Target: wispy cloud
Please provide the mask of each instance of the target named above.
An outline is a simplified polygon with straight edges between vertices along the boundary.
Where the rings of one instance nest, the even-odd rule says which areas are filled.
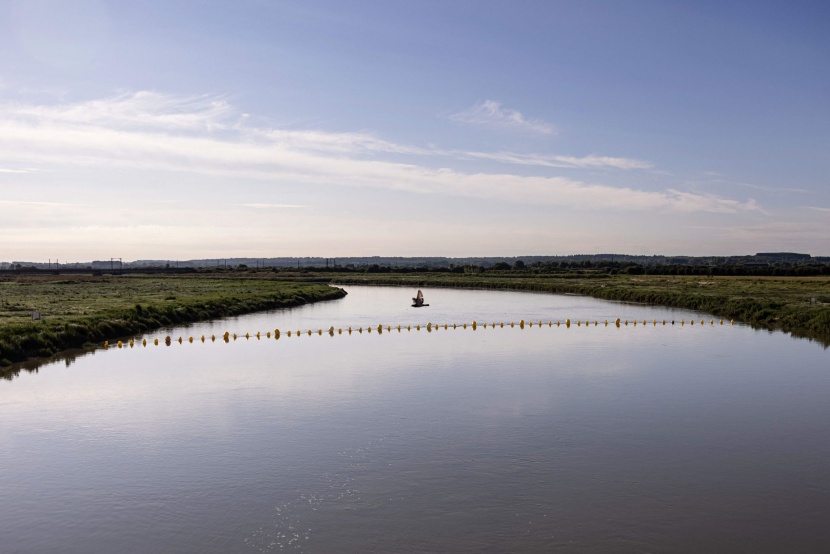
[[[33,169],[23,168],[6,168],[0,167],[0,173],[18,174],[22,174],[31,173],[35,171]]]
[[[627,170],[636,169],[653,169],[653,164],[641,160],[593,155],[578,157],[555,155],[521,154],[506,152],[489,153],[483,152],[464,152],[463,155],[470,158],[483,159],[513,164],[568,169],[598,169],[607,168]]]
[[[262,203],[244,203],[242,204],[238,204],[239,206],[244,207],[255,209],[295,209],[305,208],[309,207],[304,205],[284,204]]]
[[[578,168],[650,169],[651,164],[637,160],[592,155],[583,157],[523,155],[502,152],[494,154],[432,150],[389,142],[366,133],[333,133],[317,130],[301,131],[255,127],[245,121],[229,103],[214,97],[178,97],[151,92],[126,94],[88,102],[50,106],[0,103],[0,151],[10,163],[42,167],[50,164],[91,167],[101,170],[126,167],[162,171],[185,172],[297,185],[316,185],[375,188],[444,196],[459,196],[587,209],[646,210],[728,213],[758,209],[752,200],[746,202],[671,189],[652,191],[587,182],[560,176],[532,177],[508,173],[471,173],[449,167],[437,168],[424,164],[423,157],[447,157],[485,158],[510,164],[535,165],[557,168]],[[494,120],[553,132],[546,124],[526,120],[519,113],[501,109],[497,104],[489,110]],[[298,207],[289,204],[246,204],[256,209]]]
[[[539,119],[528,119],[519,111],[503,107],[500,102],[492,100],[486,100],[462,112],[450,116],[451,120],[458,123],[489,127],[496,129],[548,135],[555,134],[554,126]]]
[[[807,209],[813,210],[825,213],[830,213],[830,208],[822,207],[808,206]]]
[[[85,206],[85,204],[58,202],[29,201],[17,200],[0,200],[0,205],[7,206],[28,206],[52,208],[57,207],[80,207]]]
[[[208,95],[186,96],[167,95],[152,91],[141,91],[120,94],[112,97],[71,104],[39,105],[16,103],[4,104],[2,113],[3,117],[45,125],[51,124],[72,125],[101,125],[108,128],[158,130],[167,132],[196,131],[213,131],[227,128],[233,125],[232,116],[236,116],[236,111],[224,98]]]

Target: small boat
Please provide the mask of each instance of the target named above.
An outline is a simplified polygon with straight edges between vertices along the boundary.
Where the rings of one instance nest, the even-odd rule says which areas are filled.
[[[413,302],[412,307],[420,307],[429,306],[429,304],[425,304],[423,294],[421,290],[418,290],[417,293],[416,297],[412,298]]]

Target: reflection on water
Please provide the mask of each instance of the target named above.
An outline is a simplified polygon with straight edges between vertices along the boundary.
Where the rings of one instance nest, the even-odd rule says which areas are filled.
[[[822,551],[830,545],[824,514],[830,512],[827,351],[815,344],[745,327],[707,326],[513,328],[287,337],[99,351],[72,364],[54,363],[0,385],[0,503],[2,552],[248,552],[623,551]],[[581,297],[480,291],[424,290],[431,307],[412,309],[408,289],[348,287],[350,295],[339,301],[158,332],[149,338],[296,329],[484,321],[701,319],[701,314],[603,302]]]

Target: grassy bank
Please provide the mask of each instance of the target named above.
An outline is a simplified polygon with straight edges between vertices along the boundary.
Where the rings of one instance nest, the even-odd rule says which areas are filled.
[[[709,312],[720,317],[744,322],[760,328],[785,331],[796,336],[814,339],[826,346],[830,345],[830,277],[739,277],[630,275],[583,275],[577,274],[551,275],[498,273],[492,271],[480,274],[423,273],[419,274],[330,274],[331,279],[344,284],[404,285],[414,288],[428,286],[522,290],[543,292],[583,294],[601,299],[636,302]]]
[[[344,291],[326,285],[274,280],[253,275],[243,276],[190,275],[184,276],[22,276],[0,278],[0,367],[31,358],[50,356],[61,351],[107,340],[135,334],[170,325],[193,322],[303,304],[342,297]],[[32,312],[39,312],[42,318],[39,322],[32,319]]]

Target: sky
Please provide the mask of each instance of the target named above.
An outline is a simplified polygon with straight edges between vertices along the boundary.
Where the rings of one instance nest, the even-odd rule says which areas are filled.
[[[0,0],[0,261],[61,261],[303,256],[503,256],[614,253],[646,255],[741,255],[780,250],[830,256],[830,6],[827,2],[711,1],[353,0],[147,0],[140,2],[96,0]]]

